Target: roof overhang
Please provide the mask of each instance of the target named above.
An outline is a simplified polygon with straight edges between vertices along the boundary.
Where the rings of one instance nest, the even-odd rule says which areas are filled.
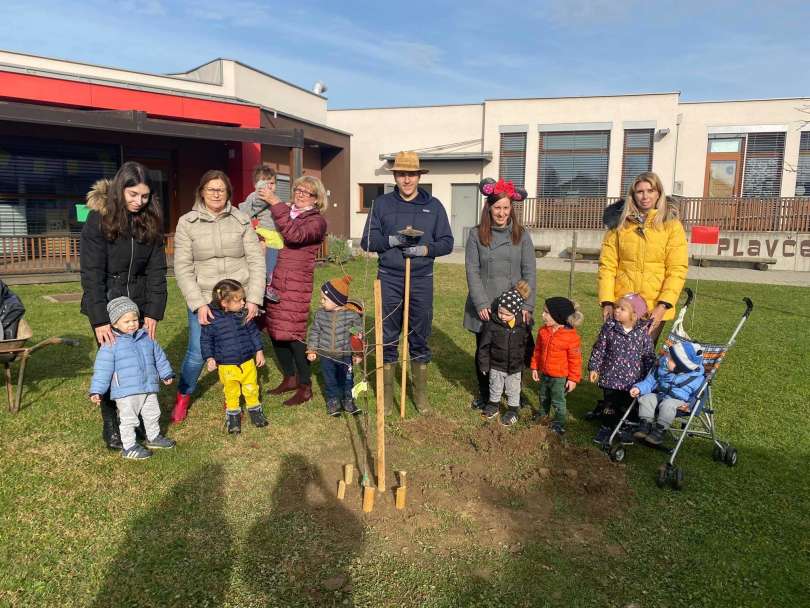
[[[492,152],[466,152],[444,153],[417,153],[419,157],[420,161],[426,162],[447,161],[481,161],[488,162],[492,160]],[[378,159],[388,161],[394,161],[396,153],[390,153],[388,154],[380,154]]]
[[[252,143],[293,148],[304,148],[304,135],[302,129],[273,129],[251,128],[149,118],[145,112],[132,110],[83,110],[59,108],[34,104],[11,102],[0,102],[0,120],[37,124],[152,135],[179,138]]]

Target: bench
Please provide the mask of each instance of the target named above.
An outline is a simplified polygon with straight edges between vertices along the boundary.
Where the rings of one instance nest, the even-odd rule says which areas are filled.
[[[549,245],[541,245],[535,244],[534,247],[535,257],[538,258],[544,257],[550,252],[551,248]]]
[[[598,261],[601,252],[601,248],[585,247],[577,247],[575,257],[576,260],[582,260],[586,259],[592,261]],[[561,257],[570,259],[571,255],[571,248],[567,248],[561,252]]]
[[[773,258],[759,257],[745,257],[729,256],[707,255],[694,255],[692,258],[695,264],[702,267],[719,266],[733,266],[748,265],[752,266],[757,270],[768,270],[769,265],[777,264],[777,259]]]

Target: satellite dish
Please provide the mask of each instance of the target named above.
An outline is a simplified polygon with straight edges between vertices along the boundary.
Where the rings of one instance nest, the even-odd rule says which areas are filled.
[[[321,95],[326,92],[328,88],[326,84],[319,80],[313,84],[312,92],[318,95]]]

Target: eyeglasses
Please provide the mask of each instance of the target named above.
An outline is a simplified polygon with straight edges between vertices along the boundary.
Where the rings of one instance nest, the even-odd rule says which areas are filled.
[[[317,195],[316,194],[304,189],[299,187],[294,189],[294,193],[302,196],[311,197],[316,197]]]
[[[207,188],[203,190],[208,194],[212,196],[221,196],[225,195],[226,191],[225,189]]]

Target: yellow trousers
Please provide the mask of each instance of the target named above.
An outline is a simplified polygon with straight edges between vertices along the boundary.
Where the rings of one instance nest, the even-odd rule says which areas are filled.
[[[240,365],[218,365],[219,378],[223,386],[227,411],[240,411],[240,395],[244,395],[245,403],[248,408],[260,405],[259,394],[259,388],[257,378],[257,370],[254,359],[251,359]]]

